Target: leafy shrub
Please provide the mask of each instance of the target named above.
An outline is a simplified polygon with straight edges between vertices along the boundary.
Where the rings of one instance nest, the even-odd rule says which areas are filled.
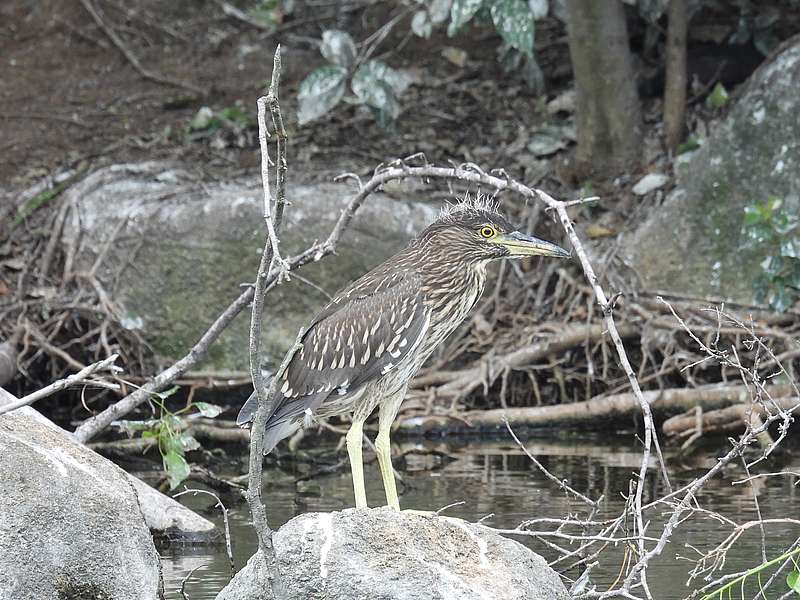
[[[757,203],[746,207],[744,212],[743,231],[750,246],[767,252],[767,258],[762,262],[763,271],[752,284],[758,302],[767,302],[773,310],[783,311],[790,307],[800,296],[800,220],[796,215],[782,207],[782,200],[771,196],[765,203]]]
[[[385,125],[397,118],[400,112],[398,98],[411,83],[408,77],[379,60],[367,60],[368,51],[358,52],[352,37],[344,31],[328,30],[323,33],[319,51],[330,63],[309,73],[299,87],[299,123],[304,124],[325,115],[344,99],[348,85],[355,96],[354,103],[368,106],[380,124]],[[548,11],[548,0],[413,0],[417,7],[410,24],[413,33],[424,38],[429,38],[435,27],[447,24],[447,33],[451,37],[473,19],[492,22],[504,41],[500,52],[501,64],[511,68],[518,67],[525,58],[534,66],[533,56],[535,19],[545,17]]]
[[[320,50],[329,63],[311,72],[301,83],[298,96],[299,104],[298,118],[301,124],[317,119],[332,110],[343,98],[349,81],[351,89],[356,98],[355,102],[369,106],[378,121],[385,124],[393,120],[399,115],[400,107],[397,99],[411,83],[408,77],[379,60],[366,60],[358,55],[354,41],[348,33],[337,30],[328,30],[323,33]]]
[[[160,418],[146,421],[123,421],[124,426],[131,431],[141,431],[141,439],[154,441],[162,458],[163,469],[168,478],[170,489],[173,490],[190,476],[191,469],[185,458],[185,452],[199,449],[200,445],[194,437],[185,431],[180,416],[188,414],[194,407],[202,417],[214,418],[222,412],[222,408],[216,405],[202,402],[194,402],[174,412],[169,410],[165,404],[165,400],[179,389],[175,387],[168,391],[153,395],[152,400],[160,409]]]

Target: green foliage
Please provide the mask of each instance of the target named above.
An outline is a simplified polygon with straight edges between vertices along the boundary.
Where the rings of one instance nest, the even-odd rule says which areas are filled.
[[[315,70],[303,80],[300,86],[298,96],[299,106],[298,117],[300,124],[304,124],[322,116],[334,108],[345,95],[348,72],[344,68],[332,65],[326,65]]]
[[[794,566],[794,570],[789,573],[786,578],[786,582],[788,589],[800,595],[800,566],[798,566],[797,557],[800,556],[800,548],[796,548],[760,565],[749,570],[741,576],[734,579],[713,591],[703,596],[700,600],[721,600],[732,598],[734,591],[741,590],[741,597],[744,598],[744,586],[747,580],[754,575],[758,577],[758,583],[762,598],[767,598],[761,585],[761,573],[771,567],[783,563],[784,561],[791,560]]]
[[[293,2],[285,0],[262,0],[248,11],[249,16],[254,20],[259,22],[268,27],[276,27],[281,24],[285,16],[293,12]]]
[[[129,430],[141,431],[141,438],[145,440],[152,440],[157,447],[162,458],[163,469],[168,478],[170,489],[174,489],[190,476],[191,469],[185,457],[185,453],[200,448],[199,444],[193,436],[183,430],[181,415],[188,414],[194,407],[200,415],[209,418],[214,418],[222,412],[222,408],[216,405],[202,402],[195,402],[173,412],[168,409],[165,404],[166,399],[175,393],[178,388],[174,387],[168,391],[153,395],[152,401],[160,408],[160,418],[142,422],[132,421],[123,422]]]
[[[750,246],[767,253],[767,258],[762,262],[763,271],[753,283],[757,301],[767,302],[773,310],[783,311],[790,307],[800,296],[800,220],[796,215],[782,207],[782,200],[773,197],[764,202],[747,206],[744,212],[743,231]]]
[[[800,567],[795,562],[795,569],[788,574],[786,578],[786,583],[790,590],[795,592],[796,594],[800,596]]]
[[[311,72],[301,83],[298,96],[299,104],[298,118],[301,125],[325,115],[334,108],[345,96],[348,81],[355,97],[354,102],[368,106],[380,124],[387,125],[399,116],[400,106],[397,99],[409,85],[408,77],[379,60],[359,60],[356,45],[348,33],[336,30],[328,30],[323,33],[320,49],[322,54],[330,63]]]
[[[723,108],[727,104],[729,97],[728,93],[724,86],[719,82],[717,82],[712,91],[706,98],[706,102],[709,107],[715,109]]]
[[[679,155],[691,152],[701,147],[701,143],[694,136],[690,136],[687,140],[677,146],[676,154]]]
[[[236,131],[256,126],[256,122],[254,118],[240,107],[233,105],[216,112],[208,107],[202,107],[194,116],[188,127],[188,132],[203,132],[210,133],[220,129],[226,128]]]
[[[17,213],[12,220],[10,229],[13,230],[33,213],[37,210],[49,204],[65,190],[81,177],[87,168],[84,167],[72,175],[61,181],[49,188],[43,190],[19,206]]]
[[[358,53],[356,45],[350,35],[344,31],[328,30],[323,33],[319,51],[330,63],[311,72],[301,84],[298,96],[299,104],[298,120],[304,124],[325,115],[344,99],[349,81],[355,103],[369,106],[379,124],[386,126],[400,115],[399,97],[410,83],[404,75],[378,60],[366,60],[367,52]],[[492,22],[504,42],[500,54],[501,64],[515,68],[523,64],[536,66],[533,59],[534,43],[534,21],[547,15],[548,0],[413,0],[417,8],[410,21],[411,32],[420,37],[428,39],[437,27],[447,25],[447,34],[452,37],[472,20]],[[509,51],[515,52],[516,56],[508,57]]]
[[[527,2],[520,0],[497,0],[491,3],[490,11],[496,30],[509,45],[529,57],[533,55],[534,35],[533,17]]]
[[[526,0],[452,0],[450,7],[450,22],[447,28],[447,34],[451,37],[474,18],[488,14],[497,32],[508,45],[530,58],[533,58],[534,32],[534,20],[546,17],[548,10],[548,2],[541,0],[530,1]],[[425,3],[425,10],[416,12],[415,19],[421,14],[428,14],[431,25],[437,23],[433,12],[438,0]]]

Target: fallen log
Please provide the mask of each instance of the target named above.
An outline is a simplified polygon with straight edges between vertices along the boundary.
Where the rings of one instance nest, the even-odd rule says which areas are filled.
[[[767,416],[767,412],[762,404],[747,402],[708,411],[703,411],[701,415],[679,415],[669,418],[663,423],[662,430],[667,437],[683,437],[689,435],[726,432],[743,430],[748,420],[754,426],[758,426],[763,423],[762,419]],[[767,407],[774,412],[778,409],[785,411],[796,409],[800,404],[800,400],[797,396],[775,397],[773,402],[767,402]]]
[[[411,387],[418,388],[434,385],[438,386],[436,390],[437,397],[463,397],[486,383],[490,384],[507,369],[520,369],[534,364],[550,356],[559,354],[586,343],[597,343],[605,334],[605,324],[598,324],[574,327],[566,329],[558,335],[539,342],[533,343],[501,356],[486,356],[466,369],[454,371],[441,371],[437,373],[426,374],[412,380]],[[622,339],[637,337],[641,332],[640,328],[630,325],[620,325],[618,331]]]
[[[438,433],[461,433],[467,430],[491,430],[504,428],[506,419],[512,426],[529,427],[548,427],[556,425],[574,425],[588,427],[598,427],[609,421],[639,413],[641,407],[632,393],[622,393],[575,403],[545,406],[469,411],[456,416],[442,415],[414,416],[403,419],[398,424],[399,431],[411,434]],[[697,406],[702,406],[704,410],[713,410],[750,401],[750,393],[745,386],[727,386],[723,387],[679,388],[642,392],[654,413],[662,416],[685,412]],[[769,388],[772,398],[783,398],[793,393],[791,386],[773,386]]]

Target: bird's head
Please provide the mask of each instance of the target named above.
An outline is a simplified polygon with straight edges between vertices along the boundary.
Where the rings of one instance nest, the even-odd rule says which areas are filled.
[[[498,212],[495,205],[480,197],[475,200],[466,200],[458,204],[448,206],[437,220],[427,228],[421,237],[429,240],[441,251],[457,259],[474,263],[506,258],[518,258],[530,256],[544,256],[562,258],[569,258],[571,254],[556,244],[522,233]]]

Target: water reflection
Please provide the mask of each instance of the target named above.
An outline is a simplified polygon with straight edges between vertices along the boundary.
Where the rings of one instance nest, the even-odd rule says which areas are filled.
[[[531,517],[558,517],[584,509],[549,482],[513,443],[500,439],[440,443],[428,441],[400,443],[396,448],[403,456],[397,463],[403,478],[401,503],[404,508],[434,510],[455,502],[464,502],[447,510],[449,515],[475,521],[493,513],[484,523],[500,528],[510,528]],[[549,470],[589,497],[605,496],[601,518],[616,517],[622,509],[628,480],[640,463],[640,455],[630,436],[583,434],[577,437],[529,438],[524,443]],[[302,512],[338,510],[353,505],[351,483],[347,468],[298,483],[294,480],[306,472],[300,465],[294,473],[273,469],[265,470],[265,496],[273,528]],[[690,590],[683,586],[690,564],[680,557],[695,558],[694,548],[709,549],[730,531],[712,518],[689,520],[650,570],[649,583],[656,598],[667,600],[684,598]],[[193,568],[201,566],[185,585],[191,600],[211,600],[228,580],[229,566],[223,545],[217,548],[167,549],[162,551],[164,579],[168,600],[178,600],[181,581]],[[752,487],[745,485],[731,487],[730,479],[742,477],[741,469],[733,468],[725,481],[712,482],[699,499],[703,507],[741,521],[756,517]],[[757,480],[755,484],[764,518],[800,514],[800,489],[787,478]],[[236,566],[240,569],[256,548],[256,539],[249,525],[247,505],[228,497]],[[754,527],[729,554],[726,573],[752,566],[760,562],[760,535]],[[713,450],[688,460],[667,457],[674,486],[686,483],[712,465],[716,457]],[[610,584],[618,575],[623,556],[622,547],[610,550],[592,579]],[[375,462],[364,467],[370,505],[382,505],[384,498],[378,470]],[[768,531],[767,542],[768,555],[775,555],[800,536],[800,532],[782,529]],[[552,560],[557,556],[550,550],[534,544],[529,538],[516,538]],[[184,497],[186,504],[201,509],[211,506],[205,497]],[[654,484],[646,492],[646,500],[664,494],[663,486]],[[657,531],[659,515],[654,512],[652,531]],[[791,459],[784,459],[778,467],[786,468]],[[209,516],[219,523],[219,515],[209,511]]]

